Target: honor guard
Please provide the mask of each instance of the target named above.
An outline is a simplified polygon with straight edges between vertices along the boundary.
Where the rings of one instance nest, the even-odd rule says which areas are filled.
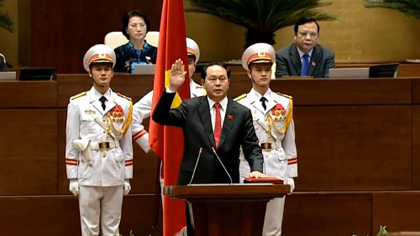
[[[272,71],[271,72],[272,65],[275,61],[275,50],[271,45],[264,43],[257,43],[247,48],[242,56],[242,66],[246,71],[252,83],[252,88],[249,93],[239,96],[236,101],[250,109],[253,117],[253,122],[264,156],[264,174],[282,179],[284,183],[291,185],[291,192],[294,188],[294,182],[293,178],[297,176],[297,154],[295,142],[295,135],[293,117],[293,106],[292,97],[274,92],[269,87]],[[280,236],[285,197],[272,199],[267,205],[263,231],[263,236]],[[240,174],[242,180],[250,174],[250,168],[242,153],[240,160]]]
[[[148,143],[148,132],[144,128],[142,124],[143,120],[150,116],[153,96],[153,91],[151,91],[144,96],[134,105],[134,109],[132,127],[133,138],[142,149],[146,152],[150,152],[150,147]],[[187,37],[186,42],[188,58],[188,69],[190,80],[190,87],[191,97],[196,97],[205,95],[205,91],[202,86],[194,82],[192,78],[196,68],[196,63],[198,62],[200,55],[199,47],[195,41]]]
[[[129,180],[133,175],[133,151],[131,133],[132,107],[131,99],[111,90],[110,83],[113,76],[113,68],[116,60],[114,51],[106,45],[101,44],[91,47],[86,53],[83,60],[84,67],[92,79],[93,85],[90,90],[71,97],[67,110],[66,145],[66,164],[67,176],[70,181],[69,189],[75,195],[79,195],[79,205],[81,220],[82,236],[98,236],[100,231],[105,236],[118,235],[122,209],[123,195],[128,194],[131,188]]]

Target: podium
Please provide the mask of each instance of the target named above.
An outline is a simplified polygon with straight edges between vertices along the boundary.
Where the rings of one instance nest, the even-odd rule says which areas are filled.
[[[182,199],[192,204],[193,214],[194,220],[195,236],[261,236],[264,220],[267,201],[277,197],[281,197],[290,192],[290,186],[281,184],[263,183],[261,184],[205,184],[186,186],[172,186],[164,187],[164,194],[171,198]]]

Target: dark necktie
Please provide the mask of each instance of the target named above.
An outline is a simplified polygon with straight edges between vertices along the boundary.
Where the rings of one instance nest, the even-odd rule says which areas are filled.
[[[267,107],[266,105],[267,99],[265,97],[261,97],[260,102],[261,100],[262,106],[264,109],[265,111]]]
[[[309,56],[308,54],[304,54],[303,57],[303,63],[301,69],[301,76],[308,76],[309,66]]]
[[[104,111],[106,107],[105,103],[107,100],[103,95],[99,100],[101,101],[101,105],[103,109]]]
[[[216,146],[216,149],[218,146],[221,133],[221,120],[220,107],[221,107],[220,103],[215,103],[214,106],[216,112],[215,113],[215,123],[214,134],[214,138]]]

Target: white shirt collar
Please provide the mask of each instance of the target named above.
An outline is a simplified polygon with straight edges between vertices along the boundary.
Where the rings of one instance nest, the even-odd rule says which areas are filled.
[[[262,96],[261,94],[252,88],[251,91],[252,95],[255,97],[255,101],[260,101],[260,100]],[[268,100],[266,101],[270,100],[271,96],[271,92],[272,92],[270,88],[269,88],[263,96]]]
[[[226,95],[220,102],[219,102],[223,111],[226,111],[227,107],[228,100]],[[216,102],[211,99],[207,96],[208,101],[210,109],[212,109],[214,105]]]
[[[111,91],[110,87],[105,93],[106,94],[102,94],[96,90],[94,86],[92,86],[91,91],[93,94],[95,98],[95,100],[99,100],[99,97],[100,99],[103,95],[107,100],[108,101],[110,101],[111,95]]]
[[[299,54],[300,59],[302,60],[304,58],[302,58],[305,53],[300,50],[299,47],[296,46],[297,50]],[[312,50],[308,53],[307,53],[309,56],[309,61],[310,61],[313,51],[313,49],[310,49]]]

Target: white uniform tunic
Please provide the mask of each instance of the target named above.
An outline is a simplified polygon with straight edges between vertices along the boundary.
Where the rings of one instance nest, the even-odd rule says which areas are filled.
[[[133,154],[130,121],[130,101],[122,95],[116,94],[110,89],[103,95],[101,95],[93,86],[90,91],[74,96],[70,101],[67,112],[66,143],[66,166],[68,179],[77,179],[80,187],[79,203],[82,225],[82,236],[99,235],[99,222],[102,221],[102,235],[113,235],[118,234],[118,227],[120,222],[123,193],[123,187],[124,179],[131,179],[133,175]],[[102,96],[107,97],[105,111],[102,107],[100,99]],[[95,119],[110,129],[108,133]],[[125,134],[121,133],[127,125]],[[86,140],[89,144],[85,148]]]
[[[264,158],[264,174],[282,179],[284,183],[291,185],[291,192],[294,188],[294,182],[293,178],[297,176],[297,154],[295,140],[294,123],[292,117],[292,110],[293,106],[291,97],[276,94],[269,89],[264,96],[268,101],[265,102],[267,109],[264,109],[260,100],[262,96],[252,88],[247,95],[237,102],[249,108],[252,114],[255,131],[261,145]],[[271,200],[267,205],[263,231],[263,236],[280,236],[285,197]],[[250,174],[250,167],[241,152],[240,161],[240,169],[241,181]]]

